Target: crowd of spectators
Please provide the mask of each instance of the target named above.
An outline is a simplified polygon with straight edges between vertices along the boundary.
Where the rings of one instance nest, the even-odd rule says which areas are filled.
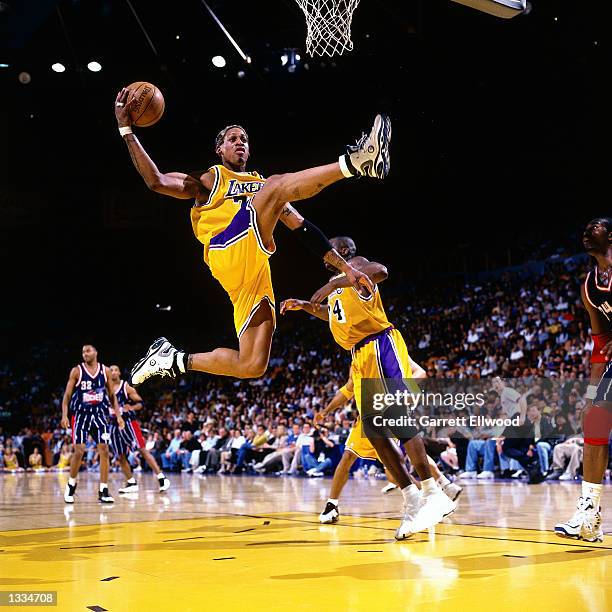
[[[588,319],[580,301],[579,281],[587,271],[584,259],[549,260],[537,274],[522,269],[501,274],[487,282],[463,284],[448,282],[385,295],[387,316],[402,332],[413,358],[424,366],[432,379],[482,379],[495,376],[531,381],[537,389],[529,394],[524,428],[516,444],[508,431],[426,431],[429,450],[447,471],[508,475],[525,470],[534,481],[536,459],[541,475],[578,475],[581,461],[580,414],[583,404],[579,383],[588,377],[591,342]],[[275,336],[269,368],[261,379],[248,381],[198,375],[183,377],[175,382],[155,381],[142,390],[146,406],[138,415],[147,438],[146,445],[166,471],[241,473],[305,474],[314,477],[333,472],[356,413],[350,406],[329,419],[322,428],[313,428],[314,415],[347,379],[351,355],[334,344],[326,325],[290,314]],[[6,471],[66,469],[71,453],[70,435],[59,427],[64,379],[45,374],[44,363],[59,362],[52,346],[38,347],[26,360],[26,366],[0,364],[0,424],[18,413],[28,425],[15,431],[0,431],[0,468]],[[506,415],[501,392],[492,391],[484,413],[494,416]],[[95,471],[99,467],[95,445],[89,442],[83,468]],[[136,452],[128,458],[136,469],[148,469]]]

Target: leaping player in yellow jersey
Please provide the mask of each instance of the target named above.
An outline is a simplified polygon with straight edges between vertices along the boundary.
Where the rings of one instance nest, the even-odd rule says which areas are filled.
[[[274,296],[268,259],[275,251],[273,232],[279,220],[296,232],[306,245],[328,264],[342,271],[356,289],[368,293],[372,286],[367,275],[348,264],[332,247],[321,231],[302,217],[288,202],[312,197],[328,186],[345,178],[358,175],[382,179],[388,174],[390,164],[389,151],[391,124],[387,116],[377,115],[372,129],[334,163],[298,172],[272,176],[266,180],[256,172],[246,172],[246,165],[249,158],[249,137],[240,125],[230,125],[219,132],[214,149],[222,162],[195,176],[179,172],[161,173],[131,130],[127,88],[118,93],[115,103],[115,113],[121,133],[136,168],[151,190],[180,199],[196,199],[190,213],[194,232],[204,247],[204,261],[228,294],[234,308],[234,322],[240,349],[218,348],[210,352],[190,354],[177,350],[163,337],[151,344],[147,354],[132,368],[131,381],[136,386],[153,376],[175,376],[193,370],[240,378],[254,378],[262,376],[267,367],[275,324]]]
[[[401,333],[388,321],[377,285],[367,298],[352,288],[349,278],[339,273],[313,295],[311,302],[291,298],[283,302],[280,309],[281,314],[291,310],[303,310],[329,323],[332,334],[337,343],[352,354],[351,373],[358,410],[362,419],[367,417],[362,410],[361,388],[363,379],[396,379],[400,385],[402,380],[412,376],[408,352]],[[434,525],[456,508],[456,504],[443,493],[432,476],[423,441],[416,429],[412,428],[403,441],[407,454],[421,481],[422,496],[411,480],[397,444],[384,432],[370,437],[371,442],[381,460],[402,492],[404,500],[404,515],[394,537],[399,540],[406,539],[418,532]],[[388,275],[385,265],[356,256],[356,245],[350,237],[340,237],[330,240],[331,244],[354,267],[366,274],[376,283],[384,281]],[[375,431],[376,427],[368,423],[368,430]],[[327,297],[327,305],[319,304]]]

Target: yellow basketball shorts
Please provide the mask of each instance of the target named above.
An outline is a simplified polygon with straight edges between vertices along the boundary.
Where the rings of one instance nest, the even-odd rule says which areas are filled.
[[[214,277],[218,280],[229,296],[234,308],[234,322],[237,335],[239,339],[262,301],[267,300],[271,307],[275,324],[275,301],[269,264],[269,258],[274,252],[275,247],[269,251],[263,244],[257,223],[256,211],[248,204],[238,211],[227,228],[211,239],[208,251],[208,263]]]
[[[363,379],[376,379],[381,380],[381,392],[385,392],[383,379],[399,379],[412,377],[408,351],[404,340],[400,332],[394,328],[390,328],[379,333],[368,337],[356,344],[352,351],[352,360],[351,364],[355,398],[360,415],[362,414],[361,395]]]
[[[367,438],[363,432],[361,419],[357,419],[353,425],[345,444],[345,450],[350,451],[358,457],[364,459],[379,460],[377,453],[370,441]]]

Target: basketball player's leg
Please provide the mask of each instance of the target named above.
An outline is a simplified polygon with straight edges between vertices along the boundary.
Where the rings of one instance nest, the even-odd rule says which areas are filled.
[[[110,455],[107,443],[98,443],[97,448],[99,456],[100,468],[100,482],[103,484],[108,482],[109,467]]]
[[[246,328],[240,337],[238,351],[226,348],[218,348],[210,352],[189,354],[185,369],[240,378],[257,378],[263,375],[267,367],[274,330],[274,316],[268,300],[262,300]]]
[[[118,459],[121,470],[125,477],[128,482],[133,478],[133,472],[129,463],[125,455],[126,454],[121,454]]]
[[[341,493],[348,480],[351,468],[357,458],[355,454],[347,450],[345,450],[339,463],[336,468],[334,473],[330,490],[330,494],[323,511],[319,517],[320,523],[324,524],[328,524],[337,522],[339,518],[338,504]]]
[[[593,404],[586,409],[583,415],[584,444],[583,463],[583,476],[581,496],[578,501],[576,512],[567,522],[555,525],[555,533],[563,537],[569,537],[592,542],[603,541],[602,517],[600,505],[603,488],[602,481],[608,461],[609,453],[609,439],[612,428],[612,403],[608,393],[610,376],[606,380],[606,375],[610,370],[609,366],[598,387],[598,391]]]
[[[270,176],[261,190],[255,195],[252,205],[257,214],[260,234],[265,245],[270,244],[275,226],[286,203],[290,201],[297,201],[313,197],[325,188],[338,181],[357,175],[384,178],[389,170],[389,146],[391,135],[391,125],[388,117],[377,115],[369,135],[361,139],[355,147],[349,147],[347,153],[341,156],[337,162],[296,172]]]
[[[70,463],[70,468],[69,477],[72,479],[76,479],[77,476],[80,469],[84,454],[85,454],[85,444],[75,444],[74,451],[71,458]]]

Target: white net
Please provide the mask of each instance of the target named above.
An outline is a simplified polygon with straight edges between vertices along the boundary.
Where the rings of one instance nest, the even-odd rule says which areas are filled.
[[[361,0],[296,0],[306,17],[307,29],[306,47],[309,55],[329,56],[340,55],[345,51],[351,51],[353,47],[351,36],[351,25],[353,13]]]

